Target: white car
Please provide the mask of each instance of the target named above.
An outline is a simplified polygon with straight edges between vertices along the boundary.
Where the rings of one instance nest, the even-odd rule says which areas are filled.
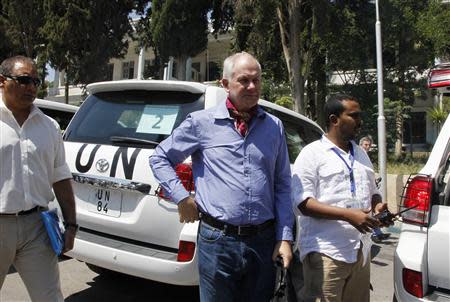
[[[70,121],[78,109],[79,107],[63,103],[41,99],[35,99],[34,104],[44,113],[54,119],[59,123],[61,130],[65,130],[67,127]]]
[[[418,175],[410,177],[403,195],[401,209],[413,208],[402,215],[402,227],[394,258],[394,285],[395,291],[394,300],[403,302],[422,301],[450,301],[450,157],[450,115],[442,128],[426,164]]]
[[[226,92],[221,88],[193,82],[126,80],[90,84],[86,87],[90,95],[82,105],[66,131],[64,136],[67,162],[73,174],[77,213],[77,220],[80,226],[73,249],[68,255],[84,262],[96,272],[115,271],[161,282],[180,285],[198,285],[196,247],[198,223],[180,224],[176,204],[166,198],[152,174],[149,165],[149,159],[158,143],[167,138],[189,113],[214,106],[226,98]],[[260,104],[267,111],[279,117],[284,124],[291,162],[293,162],[303,146],[321,137],[323,132],[317,124],[297,113],[261,99]],[[189,190],[194,190],[190,165],[188,161],[177,166],[177,173]]]

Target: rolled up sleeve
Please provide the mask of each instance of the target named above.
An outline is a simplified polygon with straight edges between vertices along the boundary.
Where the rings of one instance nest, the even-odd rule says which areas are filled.
[[[292,189],[291,198],[294,211],[298,216],[300,213],[298,206],[304,201],[308,198],[316,198],[316,191],[318,178],[317,177],[316,166],[317,166],[314,162],[314,155],[312,152],[312,150],[305,147],[300,153],[295,161],[293,168],[292,181]]]
[[[62,180],[72,178],[72,175],[68,166],[66,162],[64,145],[63,142],[62,136],[58,126],[57,138],[57,142],[55,145],[55,151],[54,166],[52,183],[55,183]]]

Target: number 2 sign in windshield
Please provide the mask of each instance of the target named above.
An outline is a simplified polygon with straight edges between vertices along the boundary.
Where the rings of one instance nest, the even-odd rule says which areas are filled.
[[[141,118],[138,126],[135,132],[142,133],[159,134],[170,135],[173,129],[179,110],[178,106],[164,106],[146,105]]]

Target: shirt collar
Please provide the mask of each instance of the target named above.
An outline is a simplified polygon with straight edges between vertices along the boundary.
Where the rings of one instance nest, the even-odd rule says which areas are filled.
[[[232,119],[226,106],[226,100],[224,100],[217,105],[214,114],[214,118],[217,119]],[[259,118],[263,118],[266,114],[266,113],[258,104],[256,116]]]
[[[346,152],[337,146],[330,140],[327,138],[325,134],[323,134],[321,138],[321,141],[323,145],[324,145],[327,150],[330,150],[334,148],[340,152],[343,153],[347,154],[347,152]],[[352,145],[353,146],[353,150],[355,150],[356,144],[352,139],[350,142]]]
[[[1,93],[0,94],[0,111],[8,112],[9,114],[13,115],[13,114],[10,109],[6,106],[3,100],[3,97]],[[30,113],[28,117],[28,119],[37,114],[39,114],[40,111],[34,103],[33,103],[31,107]]]

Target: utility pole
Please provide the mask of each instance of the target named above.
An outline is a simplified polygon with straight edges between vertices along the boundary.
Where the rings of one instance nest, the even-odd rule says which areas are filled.
[[[381,178],[381,186],[382,200],[386,203],[387,195],[387,180],[386,157],[386,132],[385,125],[386,121],[384,115],[384,102],[383,79],[383,70],[382,51],[381,28],[381,24],[379,16],[379,7],[378,0],[375,0],[376,12],[376,22],[375,26],[376,34],[376,46],[377,68],[377,89],[378,111],[377,125],[378,131],[378,140],[377,144],[378,150],[378,158],[379,174]]]

